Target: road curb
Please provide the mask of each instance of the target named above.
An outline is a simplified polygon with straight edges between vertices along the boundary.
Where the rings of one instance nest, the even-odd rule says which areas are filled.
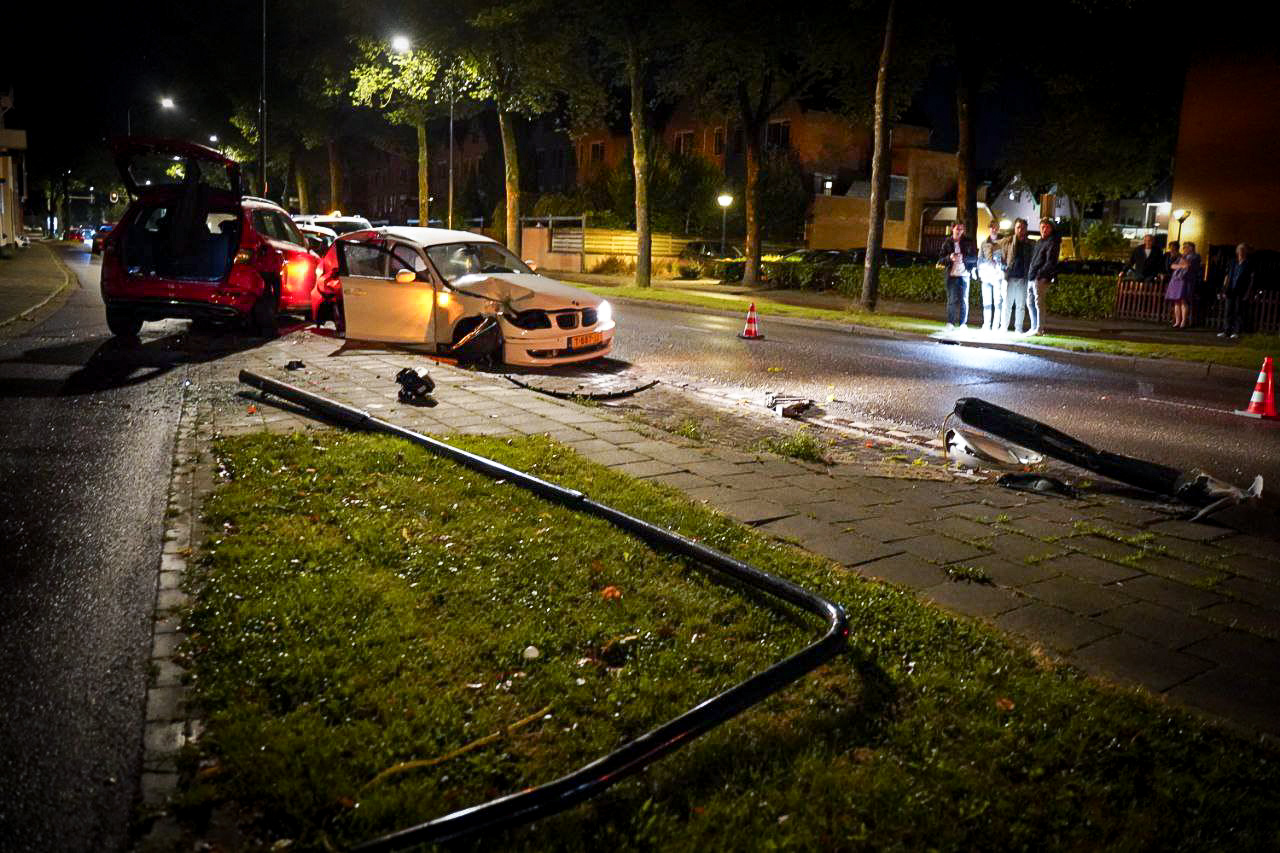
[[[25,319],[67,290],[75,276],[60,258],[43,243],[36,243],[32,245],[39,246],[45,250],[63,275],[63,283],[38,303],[6,319],[0,319],[0,328],[21,320]]]

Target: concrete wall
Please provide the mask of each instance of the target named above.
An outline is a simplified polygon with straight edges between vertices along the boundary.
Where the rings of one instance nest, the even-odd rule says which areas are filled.
[[[1244,57],[1196,59],[1187,72],[1174,165],[1172,208],[1192,212],[1181,228],[1181,239],[1195,241],[1202,254],[1211,245],[1247,242],[1258,248],[1280,250],[1280,231],[1274,214],[1280,194],[1280,170],[1275,149],[1280,136],[1280,61],[1274,56],[1248,56]],[[1170,238],[1177,239],[1179,230],[1176,221],[1169,224]]]

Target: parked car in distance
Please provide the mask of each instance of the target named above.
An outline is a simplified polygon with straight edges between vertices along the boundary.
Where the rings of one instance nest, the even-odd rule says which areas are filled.
[[[681,250],[680,258],[686,260],[736,259],[744,257],[744,253],[740,247],[726,243],[724,253],[721,252],[721,243],[714,241],[691,241]]]
[[[306,224],[298,224],[298,228],[306,240],[309,248],[321,258],[337,238],[338,234],[332,229],[321,226]]]
[[[881,266],[891,268],[903,268],[917,266],[926,266],[933,267],[936,263],[936,258],[930,258],[919,252],[898,249],[882,248],[881,253]],[[852,264],[865,264],[866,248],[855,248],[846,251]]]
[[[308,311],[318,260],[285,210],[269,200],[242,195],[239,164],[214,149],[185,141],[132,137],[114,142],[115,161],[134,200],[104,241],[101,286],[109,328],[117,336],[136,336],[143,322],[171,318],[239,322],[258,335],[274,336],[279,311]]]
[[[313,298],[313,316],[318,325],[332,319],[348,338],[419,346],[442,355],[464,359],[495,358],[512,365],[542,365],[583,361],[602,357],[611,351],[615,327],[610,304],[599,296],[537,274],[496,240],[470,232],[419,227],[384,227],[340,236],[323,259]]]
[[[373,227],[367,218],[356,216],[347,216],[338,211],[328,214],[300,214],[293,217],[293,221],[300,226],[304,225],[315,226],[330,229],[339,236],[356,231],[367,230]]]
[[[106,237],[114,227],[114,223],[105,223],[97,227],[93,233],[91,240],[91,254],[100,254],[102,250]]]

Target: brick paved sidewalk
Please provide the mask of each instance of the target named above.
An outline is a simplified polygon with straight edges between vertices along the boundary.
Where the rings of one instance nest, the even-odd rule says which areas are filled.
[[[886,465],[882,450],[827,467],[711,443],[699,443],[629,421],[611,408],[563,401],[516,387],[498,374],[462,370],[407,353],[343,348],[342,342],[304,330],[267,345],[192,368],[183,422],[203,447],[216,434],[322,428],[320,422],[265,401],[235,379],[242,366],[340,400],[402,425],[433,434],[547,434],[595,461],[636,477],[658,480],[749,525],[818,553],[851,571],[906,587],[946,609],[985,620],[1092,674],[1136,686],[1230,722],[1247,731],[1280,736],[1280,549],[1275,543],[1223,527],[1172,520],[1156,507],[1109,495],[1075,501],[1026,494],[953,478],[938,466]],[[393,376],[403,366],[427,367],[437,384],[434,409],[398,404]],[[283,369],[294,358],[305,362],[304,370]]]
[[[20,323],[22,318],[49,301],[74,283],[74,276],[57,260],[52,243],[38,241],[27,248],[18,250],[12,258],[0,260],[0,327]]]

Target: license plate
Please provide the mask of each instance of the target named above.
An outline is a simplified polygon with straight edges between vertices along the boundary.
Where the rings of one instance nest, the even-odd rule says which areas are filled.
[[[603,339],[603,334],[598,332],[569,337],[569,349],[581,349],[597,345],[601,343]]]

